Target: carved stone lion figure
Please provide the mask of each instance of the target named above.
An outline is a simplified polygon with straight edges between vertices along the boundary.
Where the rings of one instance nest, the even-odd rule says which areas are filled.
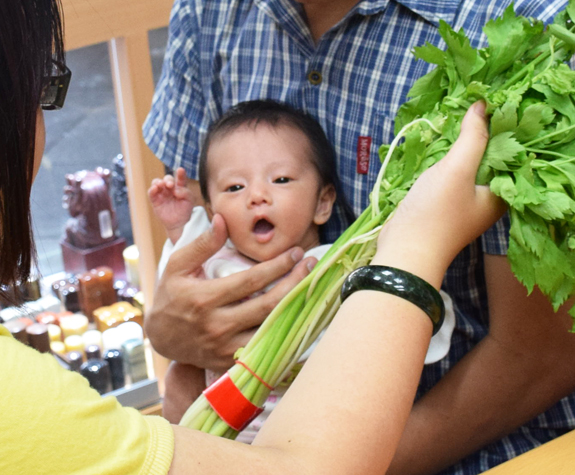
[[[67,184],[64,188],[63,207],[68,210],[71,217],[67,222],[65,230],[64,240],[76,248],[85,249],[92,248],[116,239],[117,223],[109,192],[110,170],[99,167],[94,171],[81,171],[65,176]]]

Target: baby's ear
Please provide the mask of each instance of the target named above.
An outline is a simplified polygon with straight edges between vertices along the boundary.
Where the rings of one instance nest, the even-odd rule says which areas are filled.
[[[322,188],[318,197],[318,200],[316,208],[316,212],[314,216],[314,224],[321,225],[327,222],[331,215],[334,203],[336,198],[336,194],[335,187],[331,184],[322,187]]]

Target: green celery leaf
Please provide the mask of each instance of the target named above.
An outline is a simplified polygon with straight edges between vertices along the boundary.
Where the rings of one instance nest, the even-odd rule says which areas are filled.
[[[417,79],[409,91],[407,97],[411,98],[430,93],[433,90],[439,89],[443,89],[442,82],[445,72],[442,68],[436,68]],[[423,112],[429,112],[429,109],[427,109]]]
[[[546,188],[553,191],[564,192],[563,185],[567,180],[560,171],[553,168],[546,169],[542,169],[537,171],[538,176],[544,181]]]
[[[379,147],[378,152],[380,162],[383,162],[390,148],[390,145],[388,144],[383,144]]]
[[[524,22],[522,18],[516,16],[513,10],[513,5],[510,5],[505,11],[502,17],[491,20],[487,22],[483,29],[487,37],[488,41],[487,53],[488,61],[485,76],[482,80],[489,85],[495,76],[506,70],[517,60],[521,57],[529,46],[530,36],[537,34],[536,30],[527,26]]]
[[[436,141],[429,145],[426,152],[428,155],[432,155],[443,152],[447,152],[451,146],[453,144],[443,136],[444,137],[439,137]]]
[[[575,253],[566,246],[566,244],[564,244],[559,247],[563,254],[565,262],[567,263],[571,273],[567,274],[564,274],[564,279],[561,286],[554,290],[554,294],[552,297],[552,301],[555,311],[557,311],[559,306],[565,302],[575,291],[575,278],[572,269],[575,269]]]
[[[525,94],[519,106],[518,113],[518,117],[522,117],[526,108],[532,105],[537,104],[544,104],[541,96],[538,92],[534,91],[532,96],[530,93]]]
[[[539,81],[543,84],[548,85],[552,91],[558,94],[570,94],[575,93],[575,71],[572,71],[566,64],[562,63],[555,68],[551,68],[547,70],[539,76]]]
[[[508,174],[502,174],[493,178],[490,183],[490,188],[493,193],[500,197],[509,204],[513,204],[517,196],[518,192],[512,177]]]
[[[521,175],[517,173],[516,178],[516,182],[517,198],[514,202],[514,206],[516,207],[524,205],[537,205],[543,203],[545,200],[545,194],[540,190]]]
[[[563,288],[564,293],[565,279],[573,279],[573,272],[571,268],[570,261],[565,255],[549,237],[545,242],[544,254],[544,258],[539,260],[535,268],[535,276],[537,284],[542,291],[551,298],[553,306],[556,308],[564,302],[564,295],[559,295],[558,291]]]
[[[552,122],[555,115],[552,108],[543,103],[537,103],[527,107],[524,111],[515,133],[517,140],[521,142],[527,142],[534,139],[543,131],[544,127]]]
[[[507,256],[511,266],[512,271],[518,280],[527,288],[528,294],[532,293],[535,283],[534,268],[538,260],[536,256],[528,252],[523,248],[512,238],[510,238]]]
[[[562,154],[569,158],[575,157],[575,141],[573,141],[568,143],[559,145],[559,146],[553,148],[554,152]]]
[[[390,202],[396,205],[398,205],[403,199],[406,195],[408,191],[406,190],[394,190],[387,198]]]
[[[570,97],[561,95],[554,92],[548,85],[538,84],[533,84],[532,87],[537,91],[542,93],[545,97],[545,102],[562,115],[567,117],[571,124],[575,124],[575,107]]]
[[[505,102],[503,105],[495,110],[490,121],[491,135],[495,136],[505,132],[513,132],[517,126],[517,105],[510,102]]]
[[[461,123],[461,118],[452,113],[448,115],[443,128],[443,135],[446,140],[450,143],[448,144],[453,144],[457,139],[459,135],[460,131]]]
[[[385,172],[385,176],[386,180],[392,183],[399,179],[402,175],[402,167],[400,161],[392,158],[392,159],[389,163],[387,168]],[[395,151],[393,156],[395,159]]]
[[[562,163],[557,163],[556,166],[560,168],[563,173],[563,175],[567,179],[570,186],[575,188],[575,163],[571,162],[564,162]]]
[[[487,148],[484,154],[483,161],[496,170],[507,171],[509,170],[509,164],[516,165],[517,161],[515,159],[519,153],[525,151],[524,147],[514,138],[512,132],[504,132],[493,137],[489,140]]]
[[[564,132],[559,134],[558,134],[547,140],[543,143],[552,143],[555,145],[569,143],[575,140],[575,128],[573,128],[574,123],[570,122],[570,120],[566,117],[562,117],[557,123],[555,132]]]
[[[575,291],[575,281],[571,278],[566,277],[558,288],[554,290],[553,294],[551,297],[551,302],[553,306],[555,312],[557,312],[560,306],[564,304]]]
[[[423,46],[414,48],[413,53],[416,59],[420,59],[425,61],[431,64],[435,64],[441,66],[445,66],[445,60],[446,52],[428,42]]]
[[[472,75],[479,71],[486,62],[471,45],[463,30],[456,32],[444,21],[440,20],[439,32],[442,37],[448,46],[446,61],[446,67],[449,63],[447,60],[450,56],[453,60],[453,63],[461,79],[465,85],[469,84]]]
[[[575,210],[575,202],[568,196],[564,193],[553,191],[547,191],[544,195],[545,199],[542,203],[529,206],[531,210],[540,216],[544,219],[548,220],[565,219],[566,215],[572,215]]]
[[[466,93],[468,98],[472,99],[474,101],[486,98],[490,89],[490,86],[477,81],[473,81],[469,83],[466,89]]]
[[[404,167],[402,176],[404,181],[406,181],[415,176],[415,172],[417,171],[422,160],[425,154],[426,144],[421,140],[420,135],[421,133],[419,128],[415,127],[406,134],[405,142],[403,147],[404,151],[402,162]]]
[[[531,228],[536,232],[542,234],[548,234],[548,227],[545,221],[539,216],[532,212],[527,208],[526,211],[521,215],[516,215]]]
[[[414,84],[408,93],[408,95],[411,99],[402,105],[395,117],[394,132],[397,135],[403,126],[433,110],[440,101],[446,92],[444,84],[445,72],[442,68],[436,68],[418,79]]]
[[[542,257],[544,252],[545,242],[547,235],[547,229],[543,232],[530,226],[527,221],[517,217],[519,215],[514,209],[510,215],[515,216],[512,220],[510,231],[510,236],[526,251],[532,254],[538,258]]]
[[[397,135],[402,128],[407,124],[420,117],[430,110],[440,101],[444,94],[444,90],[435,88],[437,89],[430,89],[431,92],[413,98],[405,103],[401,108],[396,115],[394,127],[395,134]]]
[[[565,10],[566,14],[569,16],[572,21],[575,21],[575,2],[571,1],[570,1],[567,6]]]
[[[476,177],[476,185],[489,185],[490,181],[496,176],[492,168],[487,164],[485,160],[481,161]]]
[[[561,163],[555,163],[553,167],[544,162],[547,167],[541,169],[537,172],[540,177],[545,183],[549,190],[565,193],[564,185],[568,186],[575,187],[575,164],[567,162]]]
[[[489,96],[488,101],[496,106],[500,106],[507,102],[519,107],[523,99],[523,95],[528,91],[531,86],[531,79],[529,75],[516,83],[512,86],[506,89],[495,89]]]

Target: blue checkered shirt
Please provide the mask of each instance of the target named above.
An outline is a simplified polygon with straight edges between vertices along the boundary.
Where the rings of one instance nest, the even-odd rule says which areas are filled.
[[[429,64],[412,59],[411,49],[427,42],[443,47],[437,28],[440,18],[458,29],[463,28],[475,47],[483,46],[485,40],[480,28],[491,18],[501,15],[510,0],[404,0],[363,0],[315,44],[303,17],[301,7],[293,0],[222,1],[176,0],[170,23],[170,36],[163,71],[144,130],[146,141],[159,158],[171,169],[182,164],[189,176],[197,178],[199,149],[208,126],[233,104],[250,99],[269,98],[287,102],[309,113],[319,121],[335,148],[343,191],[357,214],[364,209],[379,168],[377,145],[392,141],[394,117],[413,81],[430,70]],[[449,355],[438,363],[425,367],[419,391],[420,396],[435,385],[443,375],[488,333],[488,309],[483,269],[483,253],[505,254],[507,241],[506,224],[504,220],[457,256],[446,277],[444,287],[454,300],[457,322]],[[543,443],[575,427],[575,397],[569,397],[561,401],[548,411],[501,440],[484,448],[442,473],[447,474],[476,474]],[[548,21],[567,4],[566,0],[517,0],[514,8],[520,14]],[[337,212],[329,224],[327,239],[333,241],[347,224]]]

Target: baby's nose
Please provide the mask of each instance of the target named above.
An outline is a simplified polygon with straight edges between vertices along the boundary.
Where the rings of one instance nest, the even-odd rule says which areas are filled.
[[[259,185],[255,186],[250,188],[249,206],[257,206],[263,204],[271,204],[271,195],[265,186]]]

